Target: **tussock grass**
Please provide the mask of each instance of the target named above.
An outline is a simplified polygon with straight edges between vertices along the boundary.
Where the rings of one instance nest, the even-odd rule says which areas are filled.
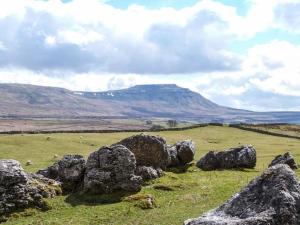
[[[22,214],[9,219],[7,224],[27,224],[37,224],[42,225],[55,224],[90,225],[88,224],[113,225],[180,225],[188,218],[197,217],[201,214],[221,204],[262,172],[276,155],[289,151],[295,156],[297,162],[300,162],[300,140],[265,135],[241,130],[235,128],[211,126],[183,131],[154,132],[150,134],[158,134],[166,138],[169,144],[186,139],[192,139],[197,145],[196,161],[210,150],[220,150],[245,144],[252,144],[256,148],[258,159],[256,169],[212,171],[206,172],[200,170],[193,165],[183,170],[169,170],[165,176],[150,182],[142,188],[140,192],[134,194],[154,196],[157,207],[150,210],[144,210],[129,201],[121,200],[135,193],[118,193],[110,195],[96,196],[74,195],[60,196],[48,201],[52,210],[45,212],[34,210],[29,211],[30,216]],[[109,145],[136,133],[116,133],[112,134],[51,134],[51,139],[47,140],[47,135],[0,135],[0,158],[5,159],[9,158],[19,160],[27,171],[34,172],[51,164],[56,160],[53,156],[57,154],[60,158],[65,154],[81,154],[87,157],[91,152],[104,145]],[[33,164],[25,167],[27,160],[31,160]],[[172,191],[162,190],[162,187],[171,188]]]

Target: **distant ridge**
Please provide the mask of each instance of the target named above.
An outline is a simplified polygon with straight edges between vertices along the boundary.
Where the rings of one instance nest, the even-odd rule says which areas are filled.
[[[234,109],[218,105],[211,101],[205,98],[200,94],[173,84],[161,84],[139,85],[124,89],[101,92],[87,92],[71,91],[63,88],[49,87],[21,84],[0,84],[0,117],[25,118],[84,118],[88,117],[111,118],[142,118],[157,117],[174,118],[183,120],[187,120],[191,119],[200,122],[300,122],[300,112],[286,112],[258,113],[244,110]]]

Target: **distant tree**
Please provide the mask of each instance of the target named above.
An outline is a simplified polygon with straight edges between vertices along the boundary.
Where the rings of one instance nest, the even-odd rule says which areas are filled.
[[[178,124],[179,123],[175,120],[168,120],[167,123],[169,127],[173,127],[172,128],[177,126]]]
[[[147,120],[146,123],[146,125],[152,125],[152,121],[151,120]]]
[[[165,129],[166,128],[160,125],[153,125],[150,129],[150,130],[155,131],[157,131]]]

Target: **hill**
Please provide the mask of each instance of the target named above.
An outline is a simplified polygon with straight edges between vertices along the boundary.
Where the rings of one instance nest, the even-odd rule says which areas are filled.
[[[48,87],[20,84],[0,84],[0,117],[5,118],[111,118],[173,118],[183,120],[190,120],[200,122],[300,122],[300,113],[296,112],[284,112],[258,113],[244,110],[234,109],[218,105],[205,98],[200,94],[173,84],[149,85],[139,85],[126,89],[101,92],[85,92],[71,91],[66,89],[53,87]]]

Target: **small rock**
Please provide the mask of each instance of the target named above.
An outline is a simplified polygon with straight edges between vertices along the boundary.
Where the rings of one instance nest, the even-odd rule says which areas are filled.
[[[238,168],[254,168],[256,164],[256,152],[254,148],[250,145],[246,145],[248,146],[243,146],[235,148],[232,148],[224,151],[218,152],[211,151],[207,153],[204,157],[199,160],[196,165],[203,170],[227,169]]]
[[[139,165],[136,169],[136,175],[140,176],[142,177],[144,181],[148,181],[149,180],[158,178],[163,175],[163,171],[159,169],[157,170],[152,167],[140,166]]]
[[[26,163],[26,166],[28,166],[32,165],[32,161],[30,160],[29,159]]]
[[[269,166],[269,167],[273,166],[277,164],[287,164],[292,169],[297,169],[298,167],[295,161],[293,156],[288,152],[283,155],[280,155],[276,156],[274,160],[273,160]]]
[[[143,209],[152,209],[156,207],[157,206],[155,200],[155,199],[152,195],[148,194],[137,194],[126,197],[122,200],[126,202],[130,202],[134,203],[135,206],[140,208]]]

